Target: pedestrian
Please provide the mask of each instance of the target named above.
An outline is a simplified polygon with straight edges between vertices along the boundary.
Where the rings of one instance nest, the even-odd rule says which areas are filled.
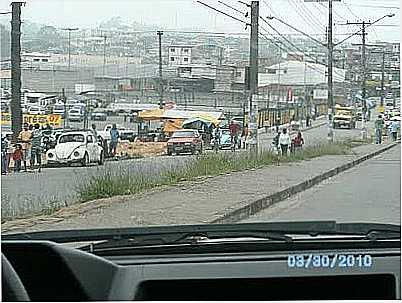
[[[278,155],[279,153],[279,138],[281,134],[280,132],[277,132],[276,136],[274,138],[272,143],[273,145],[273,150],[275,155]]]
[[[23,158],[23,154],[22,145],[20,144],[16,144],[16,147],[13,153],[14,168],[14,172],[20,172],[21,170],[21,163]]]
[[[276,120],[276,133],[280,132],[279,131],[279,129],[281,121],[279,115]]]
[[[116,151],[119,137],[120,137],[119,133],[117,129],[117,125],[115,124],[113,124],[112,128],[110,131],[110,138],[111,136],[110,145],[110,153],[113,157],[116,155]]]
[[[377,144],[381,144],[382,142],[382,135],[384,124],[384,120],[383,120],[381,115],[378,115],[378,117],[375,121],[375,131],[376,139],[375,143]]]
[[[241,148],[246,149],[246,143],[248,136],[249,129],[248,128],[248,124],[246,124],[242,131],[241,138]]]
[[[35,124],[34,126],[34,130],[32,131],[31,150],[31,160],[30,158],[31,164],[31,169],[34,170],[35,166],[35,161],[38,165],[38,172],[41,172],[42,160],[42,149],[41,145],[42,141],[42,137],[43,137],[41,129],[40,131],[40,126],[39,124]]]
[[[232,120],[231,121],[229,127],[231,139],[232,149],[233,151],[236,147],[237,143],[237,138],[239,129],[239,125],[237,124]]]
[[[2,172],[1,172],[3,175],[8,173],[9,171],[9,164],[10,162],[9,151],[11,144],[11,139],[9,135],[5,135],[7,136],[2,137],[1,146],[1,154],[2,162],[1,164],[2,168]]]
[[[221,130],[219,126],[217,126],[213,131],[213,135],[214,145],[213,145],[215,152],[218,152],[219,149],[221,144],[221,138],[222,134]]]
[[[279,137],[279,146],[282,156],[284,155],[288,155],[289,151],[289,147],[291,144],[291,139],[288,133],[286,128],[285,127]]]
[[[23,129],[19,134],[18,139],[22,146],[22,151],[23,155],[22,160],[24,164],[24,171],[27,172],[27,163],[30,159],[31,151],[31,145],[32,133],[29,129],[29,127],[28,123],[24,123],[23,128]]]
[[[311,119],[309,114],[307,114],[306,121],[306,127],[309,127],[310,125],[310,119]]]
[[[97,130],[96,129],[96,125],[94,124],[91,125],[91,130],[95,138],[98,139]]]
[[[396,141],[398,136],[399,123],[395,120],[391,122],[390,129],[393,140],[394,141]]]
[[[304,139],[302,135],[301,131],[298,131],[297,135],[294,139],[293,141],[294,151],[296,152],[300,152],[304,143]]]

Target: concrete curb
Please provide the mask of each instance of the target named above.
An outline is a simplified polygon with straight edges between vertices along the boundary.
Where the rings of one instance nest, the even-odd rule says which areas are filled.
[[[229,212],[210,222],[211,224],[232,223],[245,219],[269,207],[274,204],[284,200],[298,193],[306,190],[320,183],[325,180],[349,169],[388,150],[400,144],[399,141],[388,145],[374,152],[365,155],[357,159],[328,171],[324,173],[307,180],[278,192],[252,202],[245,206]]]

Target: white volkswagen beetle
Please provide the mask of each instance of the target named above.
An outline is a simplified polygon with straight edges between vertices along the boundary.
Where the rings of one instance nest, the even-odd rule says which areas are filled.
[[[83,166],[86,166],[90,163],[97,163],[102,166],[104,162],[104,153],[103,148],[95,137],[91,131],[74,131],[65,133],[59,136],[55,148],[48,150],[46,154],[47,162],[49,164],[66,164],[79,163]]]

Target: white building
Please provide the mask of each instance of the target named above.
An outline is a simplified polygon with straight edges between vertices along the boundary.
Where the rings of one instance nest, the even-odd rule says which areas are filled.
[[[314,85],[327,83],[327,68],[325,65],[314,63],[298,61],[286,61],[281,63],[270,66],[266,69],[266,73],[259,73],[258,78],[258,86],[267,86],[272,84],[276,84],[292,86]],[[344,82],[345,78],[346,70],[333,67],[333,82]]]
[[[168,56],[168,64],[169,66],[188,65],[192,63],[191,57],[192,55],[192,47],[194,46],[186,45],[171,45],[170,47],[169,45]]]
[[[31,53],[23,53],[21,56],[21,60],[26,62],[37,63],[49,63],[53,60],[51,60],[51,55],[49,54],[41,53],[37,52],[33,52]]]

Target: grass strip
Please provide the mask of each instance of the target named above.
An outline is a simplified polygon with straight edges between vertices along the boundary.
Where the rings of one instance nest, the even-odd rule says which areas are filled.
[[[230,152],[208,153],[199,156],[194,160],[179,168],[163,170],[155,174],[145,176],[140,173],[134,173],[126,171],[113,172],[106,170],[97,175],[92,176],[90,179],[79,184],[77,190],[80,202],[84,202],[92,200],[120,195],[130,195],[142,192],[163,185],[172,185],[182,181],[192,181],[204,176],[215,176],[232,172],[265,167],[282,163],[287,163],[305,160],[327,155],[345,155],[351,153],[351,148],[356,146],[357,142],[346,141],[345,142],[325,143],[307,147],[295,154],[285,157],[278,156],[269,151],[265,151],[258,153],[249,151],[245,151],[234,153]],[[362,144],[365,142],[358,142],[357,144]]]

